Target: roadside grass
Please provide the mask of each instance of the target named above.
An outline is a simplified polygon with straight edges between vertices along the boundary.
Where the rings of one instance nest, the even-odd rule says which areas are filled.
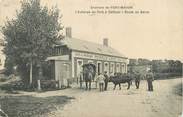
[[[72,99],[74,99],[73,97],[61,96],[43,97],[24,96],[0,96],[0,101],[1,109],[10,117],[40,117],[40,116],[44,117],[44,115],[51,112],[52,111],[56,111],[54,110],[60,109],[67,103]]]

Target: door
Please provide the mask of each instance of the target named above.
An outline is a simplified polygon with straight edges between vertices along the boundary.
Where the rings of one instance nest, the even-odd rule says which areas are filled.
[[[71,78],[70,77],[70,70],[69,66],[71,66],[67,63],[63,63],[62,66],[62,84],[60,85],[64,86],[68,86],[66,85],[68,84],[67,79]]]
[[[76,72],[77,78],[79,76],[80,72],[84,71],[83,70],[82,68],[83,62],[83,60],[79,59],[77,61],[77,74]]]
[[[70,73],[69,70],[70,72],[69,68],[69,64],[68,63],[64,63],[63,65],[64,77],[64,78],[68,79],[70,77]]]
[[[100,75],[98,74],[102,73],[102,64],[99,60],[97,63],[97,74]]]

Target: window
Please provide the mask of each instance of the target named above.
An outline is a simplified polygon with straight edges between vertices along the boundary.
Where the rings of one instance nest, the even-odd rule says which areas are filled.
[[[57,48],[55,48],[55,55],[57,55]]]
[[[56,55],[59,55],[60,53],[60,48],[58,47],[55,48],[56,52]]]
[[[98,74],[101,73],[102,73],[102,62],[101,61],[97,61],[97,70],[96,70]]]
[[[65,55],[69,53],[69,51],[67,47],[65,46],[58,46],[60,47],[55,47],[54,50],[54,54],[57,55]]]
[[[108,72],[106,73],[109,74],[109,63],[108,62],[104,62],[104,72]]]
[[[62,54],[61,53],[61,50],[58,46],[58,55]]]
[[[121,71],[122,73],[126,73],[126,68],[125,63],[122,63],[121,66]]]
[[[120,71],[120,64],[118,62],[116,65],[116,72],[119,73]]]

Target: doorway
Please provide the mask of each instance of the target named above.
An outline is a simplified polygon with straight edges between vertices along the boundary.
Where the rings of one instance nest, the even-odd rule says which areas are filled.
[[[77,73],[76,71],[77,78],[79,75],[81,71],[82,73],[83,68],[82,70],[83,60],[79,59],[77,61]]]
[[[101,72],[102,74],[102,62],[98,61],[97,64],[97,74],[98,76]]]

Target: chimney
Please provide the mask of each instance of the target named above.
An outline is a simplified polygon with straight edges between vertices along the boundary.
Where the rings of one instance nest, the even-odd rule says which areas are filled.
[[[103,40],[103,44],[104,46],[108,46],[108,38],[104,38]]]
[[[66,37],[72,38],[72,28],[70,27],[66,27],[65,31],[66,29]]]

